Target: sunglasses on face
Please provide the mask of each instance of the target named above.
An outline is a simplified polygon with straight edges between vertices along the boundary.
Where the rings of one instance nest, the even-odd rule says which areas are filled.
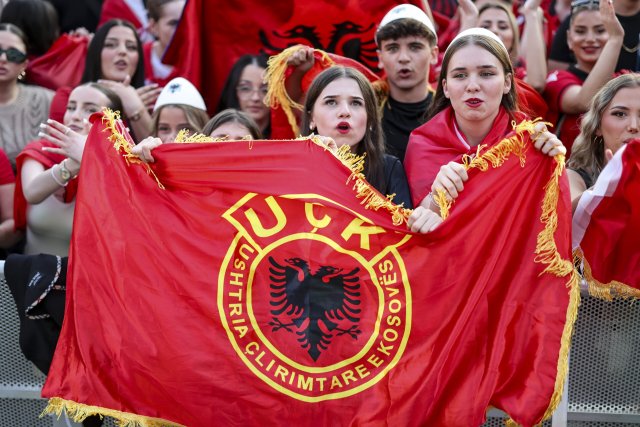
[[[7,61],[18,64],[23,63],[27,59],[27,55],[16,48],[11,47],[7,49],[0,48],[0,55],[5,54]]]

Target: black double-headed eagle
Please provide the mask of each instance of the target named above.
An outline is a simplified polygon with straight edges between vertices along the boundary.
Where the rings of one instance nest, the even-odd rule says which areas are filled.
[[[315,272],[311,272],[307,261],[299,258],[284,259],[285,263],[278,263],[273,257],[269,257],[270,264],[271,298],[273,321],[269,322],[274,332],[283,329],[296,334],[301,345],[315,362],[323,351],[327,349],[334,334],[341,335],[347,334],[354,339],[361,333],[357,324],[361,312],[360,305],[359,279],[357,275],[360,269],[356,268],[345,274],[342,269],[330,266],[320,266]],[[283,323],[278,317],[285,313],[292,323]],[[354,324],[347,329],[337,327],[340,322],[343,326],[346,321]]]

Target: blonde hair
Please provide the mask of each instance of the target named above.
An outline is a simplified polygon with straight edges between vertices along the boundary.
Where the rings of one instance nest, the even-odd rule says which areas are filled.
[[[154,111],[152,116],[151,135],[157,137],[160,114],[163,109],[168,106],[180,109],[184,112],[186,119],[190,126],[195,132],[200,133],[209,119],[207,112],[198,108],[192,106],[180,104],[166,104]]]
[[[576,170],[582,169],[589,174],[593,181],[597,179],[605,164],[605,144],[603,138],[596,134],[600,129],[604,112],[608,108],[616,94],[622,89],[640,87],[640,74],[636,73],[632,73],[622,75],[606,83],[598,92],[591,101],[589,110],[584,115],[581,120],[580,129],[580,133],[574,143],[570,159],[567,164],[569,168]]]
[[[508,49],[511,60],[514,61],[516,60],[519,54],[519,47],[520,41],[519,28],[514,15],[511,9],[511,7],[499,1],[494,2],[486,3],[480,9],[478,13],[478,22],[480,22],[480,17],[484,11],[491,9],[496,9],[504,11],[506,13],[508,20],[510,26],[513,34],[513,39],[512,46]]]

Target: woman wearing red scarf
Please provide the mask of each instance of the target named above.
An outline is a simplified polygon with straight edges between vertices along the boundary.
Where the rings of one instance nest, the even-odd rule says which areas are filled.
[[[87,83],[77,87],[71,92],[64,115],[64,124],[52,119],[41,125],[40,140],[29,143],[17,157],[17,177],[14,198],[14,212],[15,226],[17,230],[26,230],[26,238],[25,254],[47,253],[62,256],[68,255],[77,183],[76,177],[79,171],[85,140],[91,126],[88,120],[89,116],[105,107],[122,111],[122,103],[117,95],[109,89],[97,83]]]
[[[512,121],[519,123],[527,117],[519,109],[518,98],[513,80],[513,69],[507,49],[498,37],[487,29],[473,28],[460,33],[445,51],[440,77],[440,84],[436,92],[430,115],[431,119],[412,133],[409,142],[405,165],[414,205],[437,209],[430,196],[430,191],[440,188],[444,189],[450,199],[455,199],[463,188],[463,182],[467,180],[467,174],[463,165],[459,163],[463,155],[475,153],[479,144],[490,146],[502,140],[513,131]],[[537,124],[534,136],[535,147],[550,156],[567,152],[561,142],[541,124]]]

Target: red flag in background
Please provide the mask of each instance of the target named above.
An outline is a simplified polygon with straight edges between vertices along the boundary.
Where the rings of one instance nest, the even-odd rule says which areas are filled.
[[[29,83],[42,86],[55,91],[60,88],[66,86],[74,88],[80,84],[85,65],[87,51],[90,38],[82,36],[71,36],[67,34],[62,34],[52,45],[46,53],[41,56],[29,61],[27,69],[27,78]]]
[[[79,419],[91,413],[100,413],[137,423],[160,418],[192,427],[218,425],[333,425],[480,426],[490,405],[505,410],[517,422],[529,427],[551,413],[560,396],[579,291],[573,272],[570,243],[570,203],[562,165],[530,148],[529,138],[502,143],[475,158],[465,188],[442,225],[429,235],[411,235],[401,223],[406,212],[387,201],[347,166],[352,157],[340,158],[310,140],[225,142],[214,144],[165,144],[155,149],[152,169],[165,191],[141,165],[129,164],[113,147],[113,141],[126,148],[123,124],[97,121],[93,126],[85,150],[76,207],[64,325],[43,394],[51,399],[48,411],[69,409]],[[485,159],[495,160],[496,168],[483,166]]]
[[[274,2],[251,0],[226,1],[222,0],[188,0],[179,25],[163,61],[176,67],[178,74],[190,80],[200,91],[210,109],[214,110],[218,104],[222,87],[233,64],[242,54],[255,54],[263,51],[270,55],[276,54],[288,47],[298,44],[303,44],[325,51],[354,59],[375,70],[378,64],[374,36],[377,25],[382,18],[393,6],[407,2],[390,0],[348,0],[344,2],[327,1],[285,0]],[[421,6],[421,1],[409,1],[417,6]]]
[[[636,139],[623,146],[608,163],[599,176],[592,190],[584,193],[580,200],[573,217],[573,246],[584,265],[584,275],[592,295],[607,299],[618,296],[640,298],[640,245],[637,240],[640,232],[640,139]]]

